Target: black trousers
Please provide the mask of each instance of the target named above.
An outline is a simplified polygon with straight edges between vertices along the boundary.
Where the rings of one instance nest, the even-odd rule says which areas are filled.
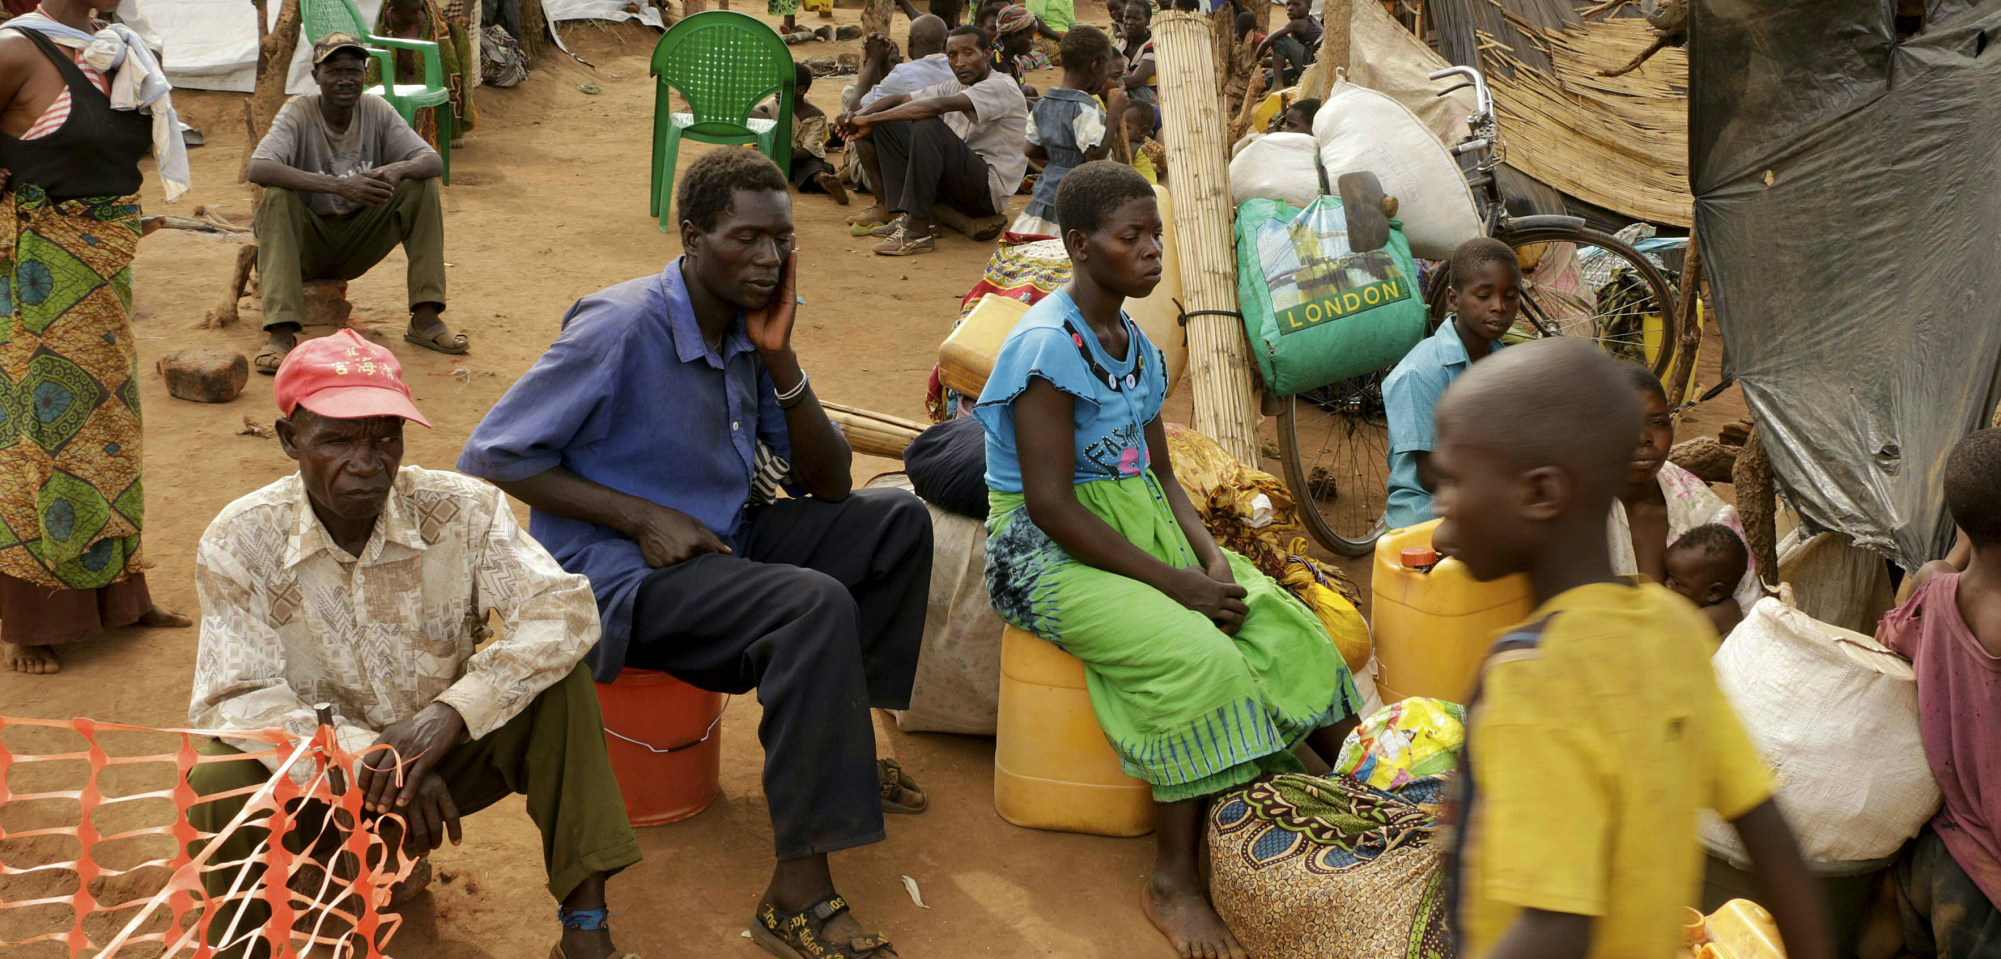
[[[764,711],[758,734],[765,750],[764,784],[773,824],[777,859],[794,860],[876,842],[885,838],[870,708],[907,709],[925,620],[932,554],[930,514],[917,498],[901,490],[857,490],[845,501],[783,500],[752,513],[735,555],[705,554],[651,573],[638,587],[627,666],[662,671],[702,689],[739,694],[755,689]]]
[[[894,121],[875,127],[871,133],[884,182],[880,191],[885,207],[894,213],[909,213],[928,219],[933,206],[941,201],[973,218],[998,214],[993,202],[987,163],[938,117],[915,121]]]
[[[832,174],[838,172],[835,167],[823,158],[811,156],[801,158],[796,157],[791,160],[788,176],[791,183],[802,193],[826,193],[813,179],[821,174]]]

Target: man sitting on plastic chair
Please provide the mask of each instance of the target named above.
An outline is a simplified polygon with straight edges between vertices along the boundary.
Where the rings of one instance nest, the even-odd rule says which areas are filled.
[[[266,189],[254,219],[267,346],[254,360],[259,373],[275,373],[287,352],[294,348],[304,320],[303,282],[315,279],[357,279],[400,243],[406,251],[411,318],[405,341],[430,350],[455,356],[469,351],[465,335],[451,331],[440,318],[446,302],[439,156],[383,98],[362,93],[368,52],[354,35],[337,33],[322,38],[313,49],[313,75],[321,93],[296,97],[287,103],[254,153],[247,178]]]

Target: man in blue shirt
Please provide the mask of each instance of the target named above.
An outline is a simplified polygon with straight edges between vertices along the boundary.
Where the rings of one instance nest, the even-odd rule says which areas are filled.
[[[1478,237],[1456,247],[1446,273],[1448,315],[1437,331],[1408,352],[1384,381],[1383,391],[1388,423],[1389,477],[1385,521],[1387,529],[1405,528],[1434,519],[1428,458],[1435,442],[1435,406],[1447,387],[1475,360],[1489,356],[1516,321],[1520,303],[1521,272],[1516,255],[1507,244],[1489,237]]]
[[[907,708],[925,618],[932,548],[929,514],[915,496],[892,490],[851,491],[850,448],[817,401],[790,343],[796,304],[792,222],[785,174],[753,150],[716,150],[683,169],[676,199],[685,253],[658,275],[629,281],[580,299],[568,313],[561,336],[490,412],[466,444],[459,468],[492,481],[531,507],[531,532],[568,571],[589,576],[601,610],[604,634],[590,661],[597,681],[611,682],[624,666],[663,671],[700,688],[739,694],[755,690],[763,707],[764,781],[779,862],[751,929],[763,943],[808,956],[814,942],[839,944],[855,959],[893,959],[887,942],[864,934],[833,887],[826,854],[884,839],[884,804],[916,812],[924,798],[890,763],[878,764],[870,708]],[[795,498],[770,500],[781,481]]]

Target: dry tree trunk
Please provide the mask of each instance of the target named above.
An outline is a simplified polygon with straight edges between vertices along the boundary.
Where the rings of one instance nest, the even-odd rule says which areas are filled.
[[[521,42],[524,54],[531,64],[545,54],[553,44],[549,36],[554,27],[548,20],[541,0],[520,0],[520,19],[522,30]],[[472,45],[477,47],[478,37],[472,37]]]
[[[1668,384],[1667,406],[1671,410],[1678,409],[1685,400],[1691,378],[1691,372],[1702,337],[1700,325],[1701,315],[1698,307],[1703,279],[1701,256],[1696,234],[1692,230],[1686,250],[1681,278],[1681,296],[1678,319],[1680,336],[1672,362],[1668,369],[1672,382]]]
[[[1732,473],[1739,514],[1745,530],[1747,544],[1756,563],[1761,579],[1768,588],[1778,586],[1778,563],[1776,549],[1776,503],[1773,476],[1760,431],[1754,427],[1736,460]]]
[[[1322,66],[1314,89],[1302,92],[1303,97],[1324,99],[1329,95],[1336,80],[1350,71],[1350,36],[1352,28],[1352,0],[1325,0],[1323,24],[1324,32],[1319,52],[1316,59]]]
[[[285,89],[290,67],[300,38],[301,0],[283,0],[276,25],[266,30],[268,14],[266,0],[251,0],[255,8],[259,33],[257,77],[253,94],[245,103],[245,119],[248,137],[239,174],[239,181],[246,180],[251,157],[287,98]]]
[[[1248,132],[1258,103],[1264,97],[1268,83],[1267,72],[1258,68],[1257,62],[1253,59],[1251,72],[1241,105],[1229,128],[1228,139],[1232,146]],[[1250,42],[1247,38],[1246,46],[1250,46]]]
[[[867,0],[861,19],[861,25],[864,37],[877,33],[889,35],[894,7],[893,0]]]

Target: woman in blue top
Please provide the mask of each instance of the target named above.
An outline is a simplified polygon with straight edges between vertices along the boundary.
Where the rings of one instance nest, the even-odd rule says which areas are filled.
[[[1070,171],[1059,188],[1055,210],[1074,269],[1071,282],[1033,307],[1006,339],[975,412],[986,430],[990,511],[987,578],[992,601],[1003,618],[1082,659],[1095,714],[1128,773],[1151,783],[1157,808],[1157,865],[1143,899],[1148,916],[1184,956],[1243,957],[1244,951],[1214,912],[1196,868],[1202,818],[1209,797],[1270,772],[1302,770],[1291,749],[1304,740],[1331,761],[1361,705],[1346,666],[1314,614],[1247,561],[1218,547],[1174,477],[1160,412],[1168,384],[1162,355],[1121,310],[1125,298],[1148,295],[1161,277],[1161,220],[1152,187],[1129,166],[1097,160]]]

